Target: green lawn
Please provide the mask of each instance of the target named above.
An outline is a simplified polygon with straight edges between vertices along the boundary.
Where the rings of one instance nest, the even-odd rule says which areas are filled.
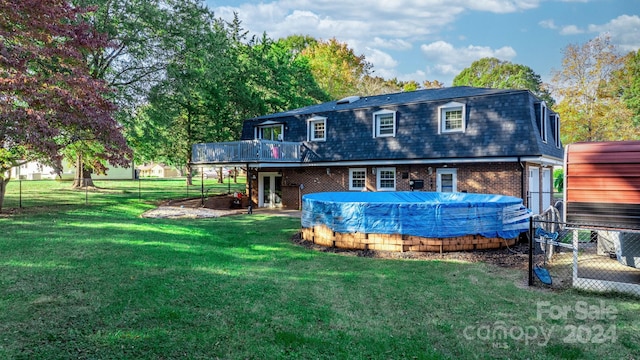
[[[183,197],[179,183],[157,181],[147,185],[158,190],[139,201],[135,183],[98,183],[106,189],[89,194],[89,206],[74,201],[67,205],[30,207],[19,213],[0,217],[0,358],[21,359],[303,359],[466,359],[470,358],[571,359],[640,358],[640,300],[628,296],[591,294],[574,291],[551,292],[523,287],[526,274],[489,265],[441,261],[385,260],[326,253],[301,248],[289,240],[299,229],[300,219],[262,215],[243,215],[214,219],[147,219],[139,216],[157,200],[171,196]],[[559,316],[558,309],[565,305],[572,309],[566,316]],[[49,189],[44,196],[54,203],[59,199]],[[83,194],[70,192],[65,197],[84,200]],[[615,309],[616,315],[603,313],[602,309]],[[45,182],[37,182],[39,188],[46,188]],[[542,335],[552,333],[547,343]]]

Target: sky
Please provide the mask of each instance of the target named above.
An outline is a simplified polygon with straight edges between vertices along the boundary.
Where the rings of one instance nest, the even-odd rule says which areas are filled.
[[[269,38],[276,39],[296,34],[312,36],[317,39],[327,40],[333,38],[350,46],[357,55],[363,55],[373,66],[373,75],[407,81],[439,80],[449,87],[456,75],[474,61],[484,57],[494,57],[531,67],[546,82],[550,82],[554,71],[561,70],[563,51],[567,45],[584,43],[605,33],[623,54],[640,49],[640,0],[338,0],[265,0],[261,2],[237,0],[205,0],[206,4],[214,11],[215,16],[229,20],[237,13],[244,29],[255,35],[266,33]]]

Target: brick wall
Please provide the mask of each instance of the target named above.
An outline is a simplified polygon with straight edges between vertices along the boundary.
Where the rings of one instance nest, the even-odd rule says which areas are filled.
[[[488,193],[522,197],[521,169],[518,163],[485,163],[481,164],[447,164],[447,169],[457,169],[457,190],[473,193]],[[300,196],[309,193],[339,191],[349,191],[349,167],[311,167],[309,168],[282,169],[283,177],[283,206],[287,208],[298,208]],[[438,168],[444,168],[443,164],[434,164],[430,165],[408,165],[396,166],[396,191],[410,191],[410,180],[424,180],[424,188],[420,191],[436,191],[436,173]],[[366,170],[367,191],[376,191],[376,177],[374,167],[368,166]],[[257,182],[253,187],[257,199]],[[302,183],[303,188],[299,189]]]
[[[506,195],[518,197],[522,197],[522,186],[521,179],[522,173],[520,165],[516,163],[485,163],[483,164],[478,164],[458,166],[458,191],[466,191],[472,193],[484,193]]]

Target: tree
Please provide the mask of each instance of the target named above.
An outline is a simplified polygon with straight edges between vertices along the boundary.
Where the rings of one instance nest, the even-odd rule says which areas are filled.
[[[130,128],[131,114],[134,108],[145,101],[150,88],[161,79],[171,54],[167,49],[171,41],[172,34],[166,30],[165,26],[172,13],[175,0],[72,0],[75,5],[81,7],[90,7],[94,10],[87,15],[96,30],[105,36],[105,40],[110,46],[106,48],[96,48],[84,54],[92,77],[105,81],[114,90],[110,99],[119,105],[119,111],[116,115],[118,120],[125,127],[125,131]],[[78,144],[64,151],[64,155],[67,160],[76,164],[76,174],[73,187],[92,186],[91,173],[104,173],[107,167],[95,154],[101,150],[94,144]]]
[[[407,92],[410,91],[415,91],[419,89],[420,88],[420,84],[417,82],[413,80],[412,80],[405,82],[403,85],[403,91]]]
[[[615,75],[622,100],[627,106],[633,114],[633,125],[636,127],[640,127],[640,50],[628,53],[624,59],[624,66]]]
[[[274,42],[266,36],[248,39],[237,17],[227,23],[215,18],[206,9],[186,5],[169,24],[173,32],[182,36],[176,39],[177,54],[167,69],[167,78],[152,88],[149,105],[139,112],[130,139],[145,157],[184,167],[190,162],[192,144],[200,142],[216,142],[237,140],[240,135],[242,120],[264,114],[288,110],[327,101],[329,97],[318,85],[313,78],[307,58],[299,56],[299,42],[281,41]],[[162,143],[162,147],[149,145],[149,140],[155,144]],[[191,179],[188,167],[187,182]]]
[[[422,86],[426,89],[433,89],[444,88],[444,83],[441,82],[437,80],[430,81],[428,80],[424,80]]]
[[[281,39],[280,38],[277,42],[291,53],[291,55],[296,57],[300,54],[307,48],[314,46],[318,44],[318,40],[308,35],[291,35],[285,38]]]
[[[279,112],[316,104],[330,100],[329,96],[318,84],[312,74],[308,58],[296,55],[300,47],[291,47],[291,37],[284,40],[273,41],[265,35],[260,40],[252,39],[246,48],[248,52],[247,85],[252,93],[251,97],[259,99],[260,105],[257,115]]]
[[[357,56],[345,43],[341,43],[334,38],[327,41],[319,41],[311,46],[307,47],[302,51],[302,55],[308,59],[311,69],[313,75],[320,87],[334,99],[339,99],[347,96],[354,95],[357,93],[359,84],[363,77],[369,74],[372,65],[366,61],[364,55]]]
[[[174,166],[186,169],[187,181],[191,185],[191,170],[189,166],[192,145],[199,142],[214,141],[211,134],[217,130],[224,131],[227,118],[220,110],[227,107],[227,96],[232,96],[232,90],[225,86],[235,79],[232,58],[231,41],[228,37],[221,19],[217,21],[206,7],[194,3],[184,2],[175,6],[173,16],[165,26],[174,34],[172,51],[175,55],[168,65],[166,71],[166,78],[153,87],[149,97],[150,107],[145,115],[154,122],[156,130],[163,139],[156,147],[154,157]]]
[[[569,143],[580,141],[605,141],[637,139],[639,134],[638,129],[633,123],[631,111],[625,106],[619,93],[615,88],[614,75],[623,67],[623,58],[617,53],[616,49],[610,42],[608,37],[597,37],[581,45],[570,45],[565,48],[562,64],[562,69],[554,72],[553,80],[556,93],[562,99],[555,109],[561,115],[562,123],[563,143]]]
[[[370,96],[391,93],[396,93],[402,91],[403,87],[403,83],[395,78],[391,79],[386,79],[377,76],[365,75],[358,83],[357,90],[353,92],[361,96]]]
[[[85,61],[86,54],[108,46],[105,38],[95,31],[85,19],[86,9],[74,8],[65,0],[53,0],[45,2],[38,0],[0,0],[0,123],[0,210],[7,182],[11,179],[8,170],[24,161],[41,160],[52,163],[61,169],[60,150],[81,138],[101,145],[101,151],[95,155],[115,165],[125,165],[130,152],[119,126],[112,116],[117,107],[108,99],[112,92],[106,83],[92,77]]]
[[[503,61],[496,58],[488,57],[490,58],[483,58],[473,62],[469,67],[461,71],[453,80],[453,86],[468,86],[483,87],[503,89],[527,89],[544,101],[550,106],[553,106],[555,102],[542,82],[541,77],[533,71],[530,67],[518,64],[514,64],[508,61]]]
[[[324,92],[329,94],[329,98],[336,99],[351,95],[369,96],[406,91],[413,91],[420,88],[420,84],[415,81],[401,81],[396,78],[388,79],[372,75],[372,64],[368,63],[363,55],[358,56],[345,44],[333,39],[326,41],[319,41],[310,36],[298,35],[293,35],[277,41],[298,61],[304,60],[308,65],[316,82]]]

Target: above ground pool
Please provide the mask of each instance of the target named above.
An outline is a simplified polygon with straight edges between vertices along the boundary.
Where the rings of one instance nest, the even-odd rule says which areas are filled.
[[[304,195],[302,199],[302,217],[303,239],[330,246],[349,248],[400,251],[448,251],[493,248],[513,244],[520,233],[528,231],[530,211],[523,206],[522,199],[509,196],[484,194],[423,192],[324,192]]]

